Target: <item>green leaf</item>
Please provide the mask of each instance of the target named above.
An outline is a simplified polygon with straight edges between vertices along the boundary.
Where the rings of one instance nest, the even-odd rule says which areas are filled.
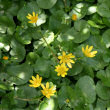
[[[39,58],[38,54],[35,52],[29,52],[26,57],[26,62],[29,64],[35,64],[35,62],[37,59],[38,58]]]
[[[67,74],[70,76],[78,75],[78,74],[82,72],[83,68],[82,64],[78,63],[77,63],[73,64],[73,65],[69,73]]]
[[[86,0],[84,1],[90,2],[94,2],[96,0]]]
[[[105,62],[104,61],[101,53],[97,53],[97,56],[96,54],[95,58],[90,59],[92,58],[86,58],[86,62],[84,63],[86,63],[96,70],[96,71],[99,70],[104,69],[104,67],[105,67],[109,64]]]
[[[51,54],[51,52],[49,48],[47,46],[43,51],[42,53],[43,57],[43,58],[47,59],[50,58]]]
[[[34,70],[36,73],[40,73],[38,74],[44,77],[47,77],[48,79],[49,75],[49,71],[50,72],[49,68],[50,64],[50,61],[43,58],[38,58],[34,66]]]
[[[24,31],[22,27],[18,26],[16,29],[16,38],[20,43],[25,44],[30,44],[31,42],[32,36],[31,38],[30,31],[28,28],[25,32],[25,29]],[[31,32],[32,34],[32,31]]]
[[[103,17],[103,21],[106,26],[110,27],[110,18]]]
[[[44,12],[42,11],[41,10],[37,5],[38,4],[34,1],[29,3],[28,2],[25,6],[24,4],[24,7],[21,8],[18,13],[17,16],[18,19],[23,22],[27,22],[27,24],[29,20],[25,17],[28,15],[29,12],[32,16],[32,12],[36,12],[34,13],[38,14],[38,20],[36,24],[38,26],[39,26],[44,23],[46,22],[46,16]],[[35,26],[34,23],[33,25]],[[30,25],[31,25],[31,24],[30,23]]]
[[[106,110],[107,101],[102,100],[98,98],[97,101],[96,105],[96,109],[94,110]]]
[[[110,61],[110,53],[108,49],[104,54],[103,57],[104,62],[105,62],[109,63]]]
[[[86,3],[78,3],[78,5],[77,3],[75,7],[74,5],[74,7],[70,13],[71,18],[74,13],[75,15],[76,13],[77,17],[78,20],[82,18],[86,15],[88,6],[87,5]]]
[[[94,78],[94,72],[92,67],[86,64],[84,65],[82,66],[84,66],[83,69],[82,73],[80,74],[88,75],[93,78]]]
[[[56,4],[57,0],[37,0],[37,3],[40,8],[46,9],[50,9],[51,8]]]
[[[38,98],[37,94],[38,96],[38,93],[35,88],[29,87],[29,85],[23,86],[25,85],[18,87],[17,94],[15,95],[18,95],[14,97],[18,97],[26,99],[31,99],[36,97],[37,96]],[[30,95],[30,93],[31,93],[31,94]],[[37,100],[36,99],[36,101],[37,101]]]
[[[48,30],[44,32],[44,34],[42,34],[42,35],[40,34],[42,38],[39,39],[39,41],[36,41],[33,43],[33,45],[35,49],[42,48],[42,47],[47,47],[47,43],[50,44],[54,41],[54,38],[55,36],[54,36],[54,33]],[[43,38],[43,37],[45,37]],[[45,38],[45,40],[44,39]],[[47,40],[45,41],[45,40]],[[48,42],[46,43],[46,42]]]
[[[68,98],[70,102],[69,103],[69,104],[71,108],[78,104],[79,100],[78,101],[77,96],[75,90],[74,90],[69,86],[62,86],[58,93],[58,103],[60,108],[64,106],[64,105],[68,105],[68,103],[66,101]],[[77,92],[78,94],[78,91]],[[79,99],[80,99],[80,98],[79,97]]]
[[[0,89],[5,90],[10,90],[11,89],[9,85],[4,83],[0,81]]]
[[[76,84],[76,88],[80,89],[84,98],[86,99],[84,100],[88,103],[93,103],[95,101],[96,97],[95,86],[94,82],[92,78],[88,76],[84,76],[82,77],[78,80]]]
[[[95,5],[88,7],[88,10],[87,15],[90,15],[97,12],[97,6]]]
[[[100,2],[97,6],[97,11],[100,16],[110,18],[110,1],[106,0],[102,0],[104,1],[98,1]]]
[[[0,19],[0,32],[2,33],[6,33],[6,30],[8,34],[12,35],[14,33],[15,29],[15,24],[12,18],[11,18],[7,16],[1,16]]]
[[[10,52],[11,57],[12,56],[11,60],[16,62],[20,62],[24,59],[26,52],[24,46],[20,44],[17,40],[13,39],[11,42],[11,48],[12,48]]]
[[[103,40],[103,41],[105,44],[108,49],[110,46],[110,36],[109,38],[110,34],[110,29],[109,29],[105,31],[102,36]]]
[[[101,84],[100,80],[99,82],[97,82],[96,86],[96,90],[97,94],[101,99],[105,100],[109,100],[110,98],[110,88],[104,86],[102,82]]]
[[[62,107],[62,110],[72,110],[72,108],[70,108],[65,105],[65,106]]]
[[[58,105],[55,99],[56,98],[49,98],[51,99],[46,99],[40,103],[39,108],[39,110],[59,110],[57,109]]]
[[[93,21],[92,20],[88,20],[88,24],[92,27],[93,27],[101,29],[105,27],[104,26],[98,25]]]
[[[32,14],[33,11],[39,14],[41,12],[39,8],[38,7],[36,2],[32,2],[25,4],[19,11],[17,15],[17,18],[21,21],[27,21],[29,20],[25,17],[29,14],[28,13]]]
[[[97,76],[100,80],[101,78],[101,80],[105,86],[110,87],[110,66],[108,66],[105,71],[103,70],[98,71],[97,74]]]
[[[25,84],[25,83],[29,81],[29,80],[33,74],[33,70],[31,66],[27,64],[24,63],[24,64],[12,66],[8,66],[7,69],[7,73],[8,73],[10,77],[9,80],[13,81],[11,82],[14,83],[17,85]]]
[[[68,19],[69,17],[64,11],[60,10],[58,11],[56,11],[51,17],[50,15],[49,22],[49,29],[57,33],[57,32],[61,31],[65,32],[70,26],[70,21]]]
[[[74,28],[71,28],[68,30],[63,34],[62,35],[60,39],[64,40],[65,41],[73,40],[73,42],[78,43],[80,43],[88,39],[90,35],[90,27],[87,22],[88,21],[82,20],[78,20],[80,21],[76,21],[74,25]]]
[[[11,40],[11,36],[6,35],[4,34],[0,34],[0,49],[4,49],[5,51],[9,51],[10,47]]]
[[[88,21],[82,20],[78,21],[76,21],[74,25],[75,29],[75,31],[73,31],[75,37],[74,42],[76,43],[80,43],[88,39],[90,34],[90,28],[87,22]]]
[[[73,89],[69,86],[62,86],[60,90],[59,91],[58,97],[59,107],[62,108],[60,107],[64,108],[62,107],[67,106],[70,108],[74,108],[76,110],[80,110],[81,107],[83,109],[81,110],[85,110],[85,108],[87,106],[88,106],[86,102],[85,104],[85,101],[83,97],[82,98],[82,94],[80,90],[76,88]],[[68,99],[69,99],[69,102],[65,101]],[[86,104],[86,106],[84,105]]]

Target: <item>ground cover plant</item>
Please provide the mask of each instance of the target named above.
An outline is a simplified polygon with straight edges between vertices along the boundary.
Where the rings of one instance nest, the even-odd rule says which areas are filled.
[[[110,110],[110,0],[0,0],[0,110]]]

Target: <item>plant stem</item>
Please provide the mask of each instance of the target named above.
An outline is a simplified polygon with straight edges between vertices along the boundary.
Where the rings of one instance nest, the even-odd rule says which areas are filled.
[[[40,96],[42,97],[30,99],[26,99],[18,97],[14,97],[15,99],[25,101],[31,101],[40,100],[45,96]]]
[[[42,34],[41,32],[40,32],[44,41],[50,50],[52,54],[56,59],[59,64],[59,61],[57,57],[54,53],[50,46],[47,42],[45,38]]]
[[[86,57],[83,57],[85,56],[77,58],[76,59],[76,60],[80,60]]]
[[[63,0],[65,8],[66,8],[66,0]]]

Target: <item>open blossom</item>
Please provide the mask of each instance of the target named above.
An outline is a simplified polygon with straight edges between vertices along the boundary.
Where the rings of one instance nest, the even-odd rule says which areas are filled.
[[[36,23],[38,19],[38,14],[35,14],[35,12],[31,13],[34,15],[32,15],[28,13],[28,16],[25,16],[30,20],[29,23]]]
[[[70,70],[64,65],[66,64],[62,64],[57,66],[56,67],[55,71],[58,72],[57,75],[63,77],[65,77],[67,75],[67,71]]]
[[[76,21],[77,19],[77,15],[75,14],[72,15],[72,20]]]
[[[69,103],[71,101],[68,99],[66,99],[66,103]]]
[[[3,60],[8,60],[8,57],[7,56],[3,56]]]
[[[32,80],[29,80],[30,83],[33,83],[28,86],[36,88],[39,87],[41,85],[42,77],[39,77],[38,73],[36,76],[37,77],[32,76]]]
[[[49,84],[49,82],[47,82],[45,87],[42,83],[41,86],[43,89],[42,91],[41,89],[42,94],[48,98],[50,98],[50,96],[53,96],[56,91],[55,88],[55,86],[52,86],[50,89]]]
[[[82,47],[82,51],[86,57],[95,57],[96,54],[97,53],[97,51],[92,51],[93,48],[93,46],[90,46],[90,47],[87,45],[86,48],[84,49],[84,47]],[[91,51],[92,51],[92,52]]]
[[[60,63],[68,64],[66,65],[70,68],[72,68],[71,62],[72,63],[76,63],[70,58],[75,58],[75,56],[71,53],[67,55],[66,54],[63,50],[62,55],[63,56],[59,56],[58,59],[60,59]]]

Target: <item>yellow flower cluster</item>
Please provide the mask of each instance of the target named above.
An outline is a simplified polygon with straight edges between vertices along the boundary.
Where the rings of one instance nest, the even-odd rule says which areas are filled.
[[[63,56],[58,56],[59,61],[60,59],[60,64],[56,66],[55,67],[55,71],[56,71],[58,76],[65,77],[67,74],[67,70],[68,72],[69,68],[72,68],[72,62],[74,65],[75,61],[71,59],[76,57],[71,53],[70,54],[66,54],[63,50],[62,55]],[[53,96],[56,91],[54,86],[50,87],[48,86],[50,85],[48,81],[46,84],[46,86],[45,86],[41,83],[42,81],[42,77],[40,77],[37,73],[36,77],[32,76],[32,80],[29,80],[30,83],[32,83],[28,86],[36,88],[41,86],[43,90],[41,90],[42,94],[48,98],[50,98],[50,96]],[[84,50],[84,47],[82,47],[82,51],[85,56],[88,57],[95,57],[95,56],[97,52],[98,51],[92,51],[93,47],[94,46],[90,46],[89,48],[88,44]],[[30,20],[29,23],[37,23],[38,17],[38,13],[37,15],[34,11],[32,14],[32,15],[28,13],[28,16],[25,16]],[[76,21],[77,19],[77,15],[75,14],[72,15],[72,20]],[[4,56],[3,58],[4,60],[8,60],[8,57]],[[66,100],[67,104],[69,101],[70,100]]]
[[[36,88],[41,86],[43,90],[41,90],[42,94],[48,98],[50,98],[50,96],[53,96],[56,91],[55,88],[55,86],[49,87],[49,82],[46,83],[46,86],[43,86],[45,85],[41,83],[42,81],[42,77],[40,77],[37,73],[36,77],[32,76],[32,80],[29,80],[30,83],[32,83],[28,86]]]
[[[55,71],[58,72],[57,75],[63,77],[65,77],[67,74],[67,70],[68,72],[69,68],[73,68],[72,67],[71,63],[73,63],[74,65],[75,61],[71,59],[76,57],[71,53],[67,55],[66,54],[63,50],[62,55],[63,56],[58,56],[58,59],[60,59],[60,64],[62,65],[59,65],[55,66]],[[94,46],[90,46],[89,48],[88,44],[84,50],[84,47],[82,47],[82,51],[85,56],[88,57],[95,57],[95,56],[97,52],[98,51],[92,51],[93,47]]]
[[[75,56],[71,53],[67,55],[66,54],[63,50],[62,55],[63,56],[59,56],[58,59],[60,59],[60,63],[61,65],[56,66],[56,67],[55,71],[58,72],[57,75],[63,77],[65,77],[67,74],[67,72],[69,69],[70,68],[72,68],[71,62],[72,63],[76,63],[70,58],[75,58]],[[68,69],[67,67],[68,65],[69,68]],[[67,66],[66,66],[66,65],[67,65]]]

